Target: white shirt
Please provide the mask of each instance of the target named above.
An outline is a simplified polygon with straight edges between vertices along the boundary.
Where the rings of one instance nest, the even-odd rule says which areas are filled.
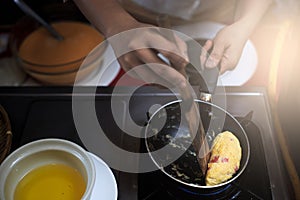
[[[192,18],[194,14],[196,14],[217,5],[221,1],[223,4],[225,0],[132,0],[132,1],[141,6],[151,11],[159,13],[168,14],[168,15],[188,20]]]

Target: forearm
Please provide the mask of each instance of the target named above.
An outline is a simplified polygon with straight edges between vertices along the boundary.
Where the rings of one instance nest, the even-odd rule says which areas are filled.
[[[246,33],[247,31],[249,35],[253,31],[256,26],[261,20],[264,15],[270,6],[272,4],[273,0],[238,0],[237,3],[237,7],[235,15],[235,22],[240,24],[240,25],[244,30]]]
[[[116,0],[74,0],[74,1],[81,11],[92,24],[107,37],[109,37],[119,32],[127,30],[131,25],[137,23],[137,22],[130,14],[126,12]]]

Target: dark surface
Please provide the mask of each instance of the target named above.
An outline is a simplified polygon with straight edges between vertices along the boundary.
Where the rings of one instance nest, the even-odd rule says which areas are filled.
[[[263,92],[247,93],[241,93],[233,88],[229,88],[227,93],[228,103],[227,110],[236,117],[242,117],[253,110],[253,118],[251,122],[247,121],[242,122],[249,137],[251,148],[250,150],[251,154],[248,166],[238,180],[231,184],[227,190],[220,192],[217,196],[209,197],[201,197],[201,199],[228,199],[232,198],[243,199],[292,199],[288,190],[289,186],[286,174],[282,166],[283,161],[279,153],[277,144],[268,112],[268,108]],[[13,134],[13,149],[33,140],[51,137],[64,138],[75,142],[82,145],[78,137],[76,129],[73,122],[71,104],[72,106],[72,88],[51,87],[47,88],[0,88],[0,104],[6,109],[11,121]],[[202,194],[192,195],[188,195],[179,188],[174,189],[172,183],[169,184],[168,179],[158,171],[146,174],[134,174],[121,172],[113,170],[117,180],[119,193],[119,200],[154,199],[191,199],[199,199]],[[96,109],[99,120],[111,140],[116,144],[124,148],[133,151],[139,151],[140,148],[139,141],[133,141],[131,137],[124,133],[118,128],[114,124],[109,105],[111,97],[112,88],[98,88],[96,96]],[[143,124],[147,121],[147,117],[146,113],[153,103],[162,105],[175,99],[174,95],[169,93],[164,90],[159,90],[152,88],[148,88],[143,90],[131,98],[129,105],[129,112],[134,121],[139,124]],[[128,90],[124,89],[119,93],[120,103],[118,106],[123,106],[127,107],[123,102]],[[118,114],[125,117],[125,126],[127,123],[127,114],[123,111]],[[89,96],[89,93],[84,90],[78,95]]]

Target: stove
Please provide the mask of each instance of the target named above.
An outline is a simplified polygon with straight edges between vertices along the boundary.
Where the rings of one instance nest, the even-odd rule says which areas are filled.
[[[237,118],[246,132],[250,143],[250,158],[246,169],[239,178],[220,190],[213,193],[203,193],[187,190],[172,182],[159,170],[146,173],[128,173],[113,169],[118,185],[119,200],[146,200],[163,199],[167,200],[222,199],[267,199],[292,199],[292,191],[280,152],[270,113],[267,96],[263,88],[246,88],[226,87],[227,111]],[[10,117],[14,135],[13,140],[13,150],[27,143],[38,139],[51,137],[67,139],[85,147],[77,134],[72,115],[72,88],[56,87],[43,88],[37,87],[11,88],[0,88],[0,103],[7,111]],[[140,125],[144,125],[147,121],[147,112],[156,104],[162,105],[176,99],[175,95],[161,88],[149,87],[144,87],[135,91],[129,102],[125,100],[129,95],[126,88],[119,90],[117,96],[119,102],[121,119],[123,119],[122,126],[129,129],[129,113],[133,121]],[[143,140],[131,137],[126,134],[115,124],[110,106],[113,88],[103,88],[99,87],[96,92],[95,101],[96,112],[106,116],[104,118],[98,117],[105,133],[113,133],[108,138],[121,148],[136,152],[142,151],[144,147]],[[75,94],[83,98],[91,96],[89,87],[83,87]],[[216,96],[225,94],[217,93]]]

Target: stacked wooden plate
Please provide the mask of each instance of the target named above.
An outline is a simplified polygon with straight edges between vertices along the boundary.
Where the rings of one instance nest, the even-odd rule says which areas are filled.
[[[75,79],[80,80],[84,78],[101,66],[102,60],[102,56],[107,46],[104,42],[104,36],[89,24],[78,21],[63,20],[52,22],[52,26],[65,38],[61,41],[56,39],[47,32],[45,28],[38,25],[33,25],[35,22],[29,19],[21,19],[28,21],[19,23],[21,23],[20,28],[17,24],[10,41],[13,53],[21,67],[31,76],[42,83],[54,85],[69,85],[73,84]],[[20,36],[20,32],[25,33]],[[25,23],[29,26],[24,27]],[[21,30],[25,28],[25,32]]]

